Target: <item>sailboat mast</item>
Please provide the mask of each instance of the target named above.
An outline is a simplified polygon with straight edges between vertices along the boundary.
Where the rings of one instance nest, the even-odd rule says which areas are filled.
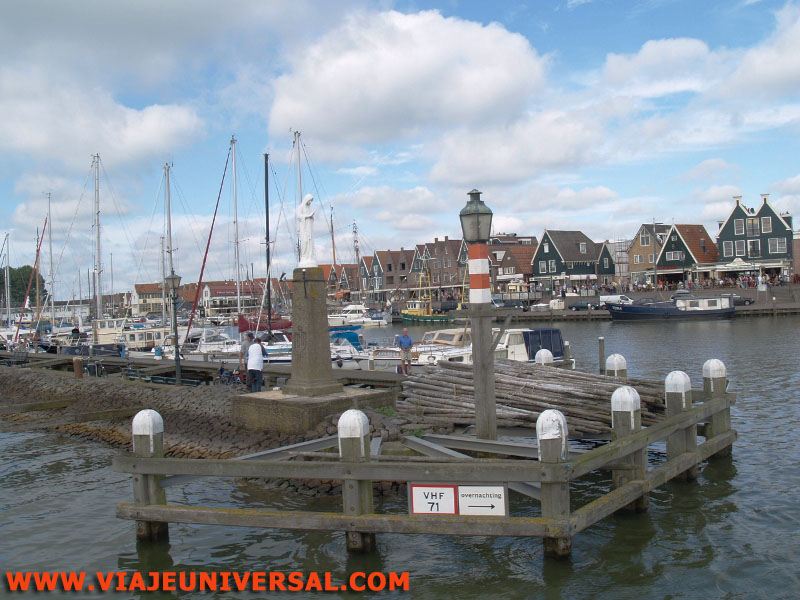
[[[269,186],[269,156],[266,152],[264,155],[265,181],[265,227],[266,235],[265,239],[266,243],[266,277],[267,311],[268,331],[271,332],[272,328],[272,311],[271,288],[271,271],[270,264],[271,260],[270,249],[270,225],[269,202],[269,194],[268,190]]]
[[[32,319],[36,325],[35,325],[38,329],[38,323],[40,319],[41,314],[40,299],[40,284],[39,280],[40,268],[40,263],[37,261],[35,265],[36,293],[36,308],[35,319]],[[37,243],[39,242],[39,238],[38,227],[37,230]],[[44,230],[41,235],[44,236]]]
[[[6,233],[5,238],[6,259],[5,264],[5,285],[6,307],[7,325],[10,329],[11,323],[11,311],[10,288],[9,276],[10,272],[10,240],[9,233]]]
[[[238,223],[237,200],[237,182],[236,159],[236,140],[233,135],[231,139],[232,165],[233,185],[232,183],[234,218],[234,246],[236,269],[235,267],[236,277],[237,311],[237,315],[242,314],[241,295],[241,281],[239,251]]]
[[[302,202],[302,192],[301,169],[300,142],[300,131],[294,131],[294,143],[297,154],[297,192],[298,196],[297,203],[298,210]],[[299,221],[296,220],[297,236],[297,256],[299,262],[301,249],[300,248],[300,244]]]
[[[332,268],[334,273],[335,279],[335,291],[338,292],[339,290],[339,279],[338,274],[336,268],[336,251],[334,234],[333,221],[333,207],[331,207],[330,224],[331,237],[332,249]]]
[[[167,221],[167,252],[169,264],[169,271],[170,275],[174,274],[173,251],[171,221],[171,203],[170,180],[170,166],[167,162],[164,167],[165,179],[165,206]],[[172,314],[172,318],[175,319],[176,315]]]
[[[361,287],[360,252],[358,234],[358,229],[356,221],[354,219],[353,224],[353,241],[355,253],[356,263],[356,284],[358,292],[358,296],[360,301],[362,300]]]
[[[95,238],[95,284],[96,306],[96,319],[102,318],[103,312],[102,287],[101,278],[101,245],[100,222],[99,182],[99,170],[100,160],[99,153],[94,156],[95,184],[95,191],[94,200],[95,218],[94,223],[96,240]]]
[[[53,255],[52,246],[52,229],[51,206],[51,193],[48,192],[48,221],[51,225],[48,231],[49,252],[50,282],[50,290],[49,288],[51,304],[51,333],[53,331],[52,327],[55,327],[54,285],[55,281],[54,276]]]
[[[166,326],[166,277],[165,248],[165,239],[163,235],[160,237],[161,245],[161,255],[162,277],[161,283],[162,297],[162,314],[161,316],[162,326]]]

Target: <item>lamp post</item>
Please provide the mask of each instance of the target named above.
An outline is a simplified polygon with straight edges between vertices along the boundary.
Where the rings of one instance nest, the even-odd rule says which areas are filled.
[[[491,229],[492,212],[480,198],[481,192],[474,188],[469,194],[469,200],[460,213],[461,226],[464,239],[468,246],[470,292],[469,293],[469,313],[472,325],[471,330],[473,374],[476,420],[476,436],[482,439],[497,439],[495,379],[491,329],[492,314],[488,249],[488,241]]]
[[[181,277],[173,272],[165,278],[171,295],[173,311],[172,315],[175,355],[175,370],[176,384],[181,386],[180,344],[179,346],[177,315],[177,291],[180,285]]]

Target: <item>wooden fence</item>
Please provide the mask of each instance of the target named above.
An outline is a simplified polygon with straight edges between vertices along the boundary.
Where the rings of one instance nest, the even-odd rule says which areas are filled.
[[[473,458],[454,453],[445,457],[405,457],[372,455],[367,416],[354,409],[343,414],[339,422],[339,454],[295,453],[296,460],[218,460],[163,458],[163,423],[155,411],[143,411],[133,420],[133,454],[115,457],[113,470],[134,475],[134,503],[117,505],[117,517],[137,521],[137,536],[142,539],[165,538],[169,522],[309,530],[345,531],[350,551],[369,551],[373,546],[375,533],[509,536],[535,536],[543,538],[546,556],[569,556],[574,535],[618,510],[646,511],[648,492],[672,479],[695,479],[699,463],[712,457],[728,454],[737,435],[730,425],[730,410],[736,395],[727,392],[726,368],[719,360],[710,360],[703,366],[703,389],[692,389],[688,375],[676,370],[665,379],[666,420],[642,429],[639,395],[633,387],[621,386],[610,398],[614,436],[611,442],[574,457],[567,452],[567,424],[562,414],[553,410],[544,411],[537,422],[538,451],[527,446],[525,452],[516,452],[513,444],[493,446],[495,455],[522,456],[527,458]],[[168,505],[160,481],[165,476],[227,477],[342,480],[343,509],[341,513]],[[538,491],[526,495],[540,498],[541,516],[451,516],[374,513],[372,502],[372,481],[392,481],[438,484],[507,484]],[[599,470],[612,471],[612,489],[597,489],[601,496],[574,510],[570,509],[570,483]],[[667,460],[648,470],[647,446],[666,440]]]

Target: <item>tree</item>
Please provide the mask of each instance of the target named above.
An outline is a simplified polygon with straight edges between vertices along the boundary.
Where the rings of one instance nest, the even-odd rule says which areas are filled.
[[[12,305],[22,305],[29,281],[31,282],[29,306],[35,306],[36,302],[36,281],[31,279],[31,271],[34,269],[29,265],[24,265],[17,268],[9,267],[9,284],[11,301]],[[45,286],[45,281],[40,272],[38,276],[40,289],[40,303],[43,303],[47,293]],[[0,291],[1,292],[5,303],[5,270],[0,270]]]

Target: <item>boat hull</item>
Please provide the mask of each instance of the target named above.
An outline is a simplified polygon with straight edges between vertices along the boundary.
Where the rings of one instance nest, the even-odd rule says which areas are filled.
[[[403,321],[429,323],[436,323],[451,322],[452,320],[452,316],[435,314],[429,315],[416,315],[403,312],[402,317]]]
[[[717,309],[685,311],[675,307],[628,305],[610,305],[606,307],[614,321],[643,321],[666,320],[698,320],[721,319],[730,319],[733,315],[734,307]]]

